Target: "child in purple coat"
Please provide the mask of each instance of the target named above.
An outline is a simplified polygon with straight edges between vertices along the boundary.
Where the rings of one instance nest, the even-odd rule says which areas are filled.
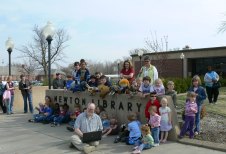
[[[194,134],[193,125],[194,127],[195,114],[197,113],[197,109],[196,98],[197,94],[194,92],[188,92],[187,95],[187,99],[185,107],[185,121],[182,128],[180,133],[179,138],[183,138],[183,136],[187,133],[185,132],[189,131],[189,136],[192,140],[194,138]]]

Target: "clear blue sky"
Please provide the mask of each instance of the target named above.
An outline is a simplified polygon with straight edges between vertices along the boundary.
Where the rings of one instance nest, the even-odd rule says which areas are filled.
[[[186,45],[190,45],[193,48],[200,48],[222,46],[226,46],[226,33],[222,34],[218,34],[217,32],[221,22],[226,19],[226,0],[9,0],[0,2],[0,61],[4,58],[5,66],[8,62],[8,55],[5,48],[5,42],[9,36],[14,40],[16,49],[22,45],[27,43],[31,40],[32,34],[32,29],[35,25],[44,26],[47,21],[51,21],[56,28],[63,28],[67,30],[70,35],[71,39],[68,43],[69,47],[65,51],[67,62],[61,64],[65,66],[73,62],[82,58],[89,59],[96,61],[115,60],[124,56],[129,56],[129,50],[137,48],[145,48],[145,39],[151,35],[151,32],[157,32],[158,38],[168,36],[168,49],[177,48],[182,48]],[[14,59],[20,55],[19,51],[14,50],[12,56]],[[22,61],[20,58],[18,61]]]

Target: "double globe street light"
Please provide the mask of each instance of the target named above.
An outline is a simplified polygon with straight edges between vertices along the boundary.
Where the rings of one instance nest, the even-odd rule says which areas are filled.
[[[9,37],[7,41],[5,42],[6,50],[8,51],[9,57],[9,76],[11,76],[11,54],[13,50],[14,46],[14,44],[11,38]]]
[[[55,29],[51,22],[47,22],[47,25],[43,28],[43,32],[42,32],[48,43],[48,84],[50,90],[51,88],[51,42],[53,39],[53,37],[55,33]]]

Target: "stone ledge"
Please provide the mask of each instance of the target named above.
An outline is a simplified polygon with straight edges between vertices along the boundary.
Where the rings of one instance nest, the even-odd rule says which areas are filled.
[[[177,141],[180,142],[178,143],[189,145],[201,147],[209,149],[216,150],[224,152],[226,152],[226,144],[224,143],[216,143],[208,141],[204,141],[195,139],[184,138]]]

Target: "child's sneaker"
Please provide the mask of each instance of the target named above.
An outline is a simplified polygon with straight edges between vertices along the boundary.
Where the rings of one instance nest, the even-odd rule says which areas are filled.
[[[67,130],[71,131],[72,132],[75,130],[71,127],[67,126]]]
[[[114,143],[116,143],[120,142],[120,137],[116,137],[114,141]]]
[[[136,146],[132,149],[135,150],[139,149],[138,148],[138,146]]]
[[[153,146],[155,147],[159,146],[159,143],[155,143]]]
[[[34,122],[34,120],[33,119],[29,119],[28,122]]]
[[[133,154],[140,154],[142,152],[138,149],[136,149],[136,150],[131,153]]]

